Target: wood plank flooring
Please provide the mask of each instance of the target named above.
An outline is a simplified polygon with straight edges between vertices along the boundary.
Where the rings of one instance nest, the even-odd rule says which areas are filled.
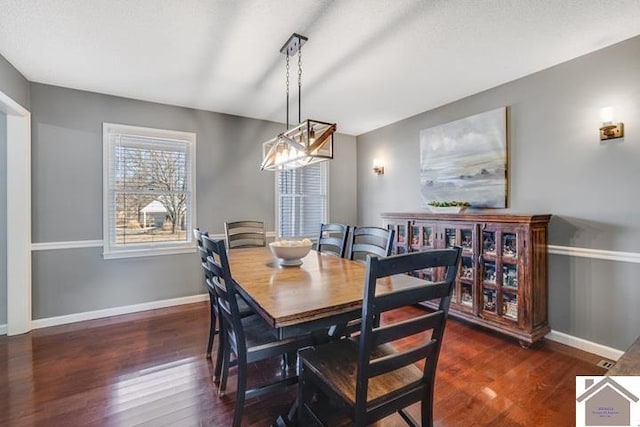
[[[0,338],[0,426],[200,426],[230,426],[234,403],[235,376],[231,375],[227,394],[219,399],[211,379],[213,367],[204,356],[208,326],[208,303],[199,303],[38,330],[21,336]],[[572,426],[575,419],[575,375],[602,375],[605,371],[595,365],[600,358],[547,340],[529,350],[523,349],[514,340],[449,319],[438,368],[434,419],[436,426]],[[296,393],[294,386],[288,392],[247,400],[243,421],[246,426],[267,426],[280,414],[286,411]],[[275,361],[252,365],[249,375],[250,386],[280,375],[279,363]],[[392,313],[395,320],[418,313],[422,309],[416,308]],[[391,416],[376,425],[382,426],[404,425],[399,417]],[[415,405],[409,409],[417,417],[419,409]]]

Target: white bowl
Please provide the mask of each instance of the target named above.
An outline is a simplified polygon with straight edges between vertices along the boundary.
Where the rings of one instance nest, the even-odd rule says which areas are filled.
[[[281,265],[288,265],[293,266],[302,264],[301,259],[305,257],[310,251],[313,245],[312,242],[283,241],[269,243],[270,249],[275,257],[278,258]]]

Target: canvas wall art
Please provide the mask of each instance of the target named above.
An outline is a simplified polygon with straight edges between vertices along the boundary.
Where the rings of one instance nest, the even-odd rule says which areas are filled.
[[[420,131],[421,168],[420,179],[422,198],[425,206],[432,201],[467,201],[474,207],[497,208],[505,208],[507,201],[507,148],[506,125],[506,106]]]

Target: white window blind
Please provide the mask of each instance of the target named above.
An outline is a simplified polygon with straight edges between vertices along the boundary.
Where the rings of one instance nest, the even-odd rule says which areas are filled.
[[[328,213],[328,184],[327,175],[328,165],[326,161],[308,166],[291,170],[284,170],[276,172],[276,184],[278,196],[278,233],[280,237],[316,237],[319,232],[320,224],[327,221]]]
[[[195,192],[195,134],[191,133],[153,129],[105,123],[103,130],[104,158],[104,257],[109,258],[162,254],[193,251],[191,231],[194,222]]]

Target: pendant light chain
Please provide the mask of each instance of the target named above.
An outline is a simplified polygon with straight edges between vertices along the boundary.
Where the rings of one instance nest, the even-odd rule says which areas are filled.
[[[289,56],[287,53],[286,58],[286,128],[288,131],[289,127],[289,78],[290,74],[289,71],[290,67],[289,62]]]
[[[302,60],[301,58],[302,48],[301,45],[298,51],[298,123],[301,123],[301,96],[302,76]]]

